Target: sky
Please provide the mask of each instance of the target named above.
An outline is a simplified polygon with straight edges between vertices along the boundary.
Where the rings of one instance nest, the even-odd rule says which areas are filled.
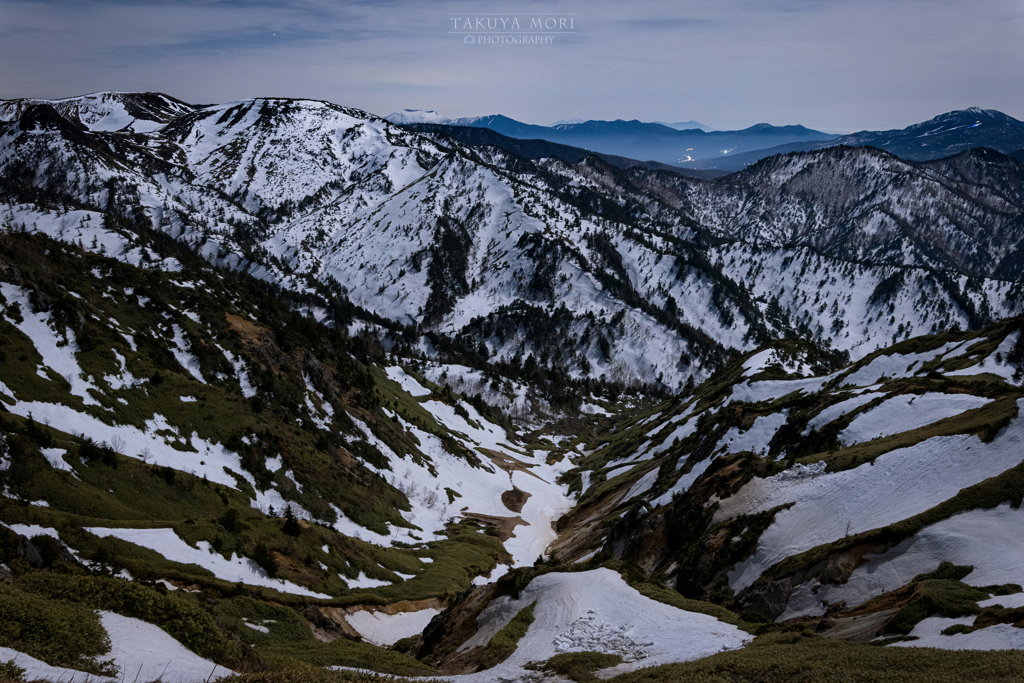
[[[163,92],[192,103],[214,103],[269,95],[321,99],[383,115],[405,108],[435,110],[449,117],[497,114],[542,125],[566,118],[673,122],[695,120],[719,130],[743,128],[757,123],[800,124],[831,132],[901,128],[951,110],[980,106],[1024,118],[1024,0],[656,0],[567,2],[272,0],[0,0],[0,99],[19,97],[57,98],[105,90]],[[520,20],[519,31],[500,33],[475,29],[485,19]],[[528,21],[566,19],[550,33],[529,32]],[[524,42],[528,35],[544,37],[542,42]]]

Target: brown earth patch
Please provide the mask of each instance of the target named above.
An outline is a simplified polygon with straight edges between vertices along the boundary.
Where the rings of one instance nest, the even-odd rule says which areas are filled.
[[[630,480],[628,483],[604,493],[598,497],[588,499],[581,505],[576,506],[556,521],[555,525],[558,536],[548,548],[562,561],[572,562],[586,555],[591,551],[604,545],[606,530],[603,523],[606,518],[621,502],[635,480]]]
[[[521,525],[528,526],[529,524],[519,516],[513,517],[501,517],[469,512],[462,515],[468,519],[474,519],[486,525],[488,524],[493,525],[498,533],[499,540],[503,543],[514,535],[514,531],[515,527]]]
[[[506,508],[515,513],[520,513],[531,494],[523,491],[514,486],[512,490],[503,492],[501,496],[502,503]]]
[[[497,584],[489,584],[484,586],[471,586],[469,590],[455,598],[441,618],[434,620],[424,631],[422,639],[414,655],[426,664],[438,667],[438,673],[444,675],[467,673],[475,670],[484,648],[479,647],[457,654],[456,649],[478,632],[477,618],[492,599],[500,595]]]
[[[238,333],[243,341],[252,340],[261,336],[269,332],[268,328],[231,313],[225,312],[225,316],[230,328]]]
[[[302,584],[310,584],[315,583],[323,579],[324,572],[318,568],[307,567],[296,558],[274,550],[273,555],[277,562],[281,574],[286,578]]]
[[[891,609],[858,616],[840,617],[832,619],[823,619],[818,626],[818,633],[827,638],[860,642],[868,642],[884,633],[886,624],[896,615],[898,610]]]
[[[483,448],[478,449],[483,453],[499,468],[509,473],[510,477],[513,471],[520,471],[529,474],[542,481],[546,481],[528,469],[537,465],[526,463],[510,455],[490,449]]]

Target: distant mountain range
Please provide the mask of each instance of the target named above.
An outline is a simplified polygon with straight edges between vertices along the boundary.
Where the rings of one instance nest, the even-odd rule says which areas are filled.
[[[972,148],[987,147],[1011,155],[1024,148],[1024,123],[999,111],[973,107],[963,110],[949,112],[903,129],[880,131],[863,131],[838,137],[828,141],[793,142],[766,149],[730,154],[727,158],[714,156],[683,164],[687,168],[733,171],[739,170],[765,157],[797,151],[809,151],[837,145],[878,147],[907,160],[926,161],[947,157]]]
[[[714,130],[710,127],[696,121],[691,120],[683,122],[669,123],[658,121],[652,122],[678,130],[700,129],[706,132],[710,132]]]
[[[637,120],[591,121],[561,124],[556,126],[540,126],[523,123],[502,115],[487,116],[451,120],[448,124],[490,129],[509,137],[520,139],[538,139],[628,158],[654,161],[679,166],[695,160],[774,147],[786,144],[833,140],[836,136],[799,126],[775,126],[763,123],[738,131],[718,131],[706,132],[698,128],[680,130],[658,123],[645,123]]]
[[[421,123],[427,123],[447,125],[473,125],[473,122],[490,117],[463,117],[456,119],[451,119],[432,110],[403,109],[388,115],[385,119],[396,124]],[[678,130],[688,130],[697,129],[707,132],[712,132],[712,128],[696,121],[691,120],[682,122],[671,123],[656,121],[650,123]],[[548,129],[561,126],[583,124],[588,122],[588,120],[577,118],[570,118],[556,121],[548,125]]]
[[[644,161],[621,156],[592,151],[578,147],[551,142],[541,139],[519,139],[506,136],[487,128],[481,128],[430,123],[407,123],[402,126],[408,129],[423,133],[442,133],[470,146],[488,146],[502,149],[529,160],[556,158],[572,164],[578,163],[590,156],[595,156],[612,165],[624,169],[637,167],[666,170],[692,177],[708,179],[719,177],[728,172],[715,169],[688,169],[655,161]]]
[[[926,161],[947,157],[969,149],[987,147],[1012,155],[1024,148],[1024,122],[998,111],[973,107],[963,110],[949,112],[903,129],[880,131],[862,131],[841,136],[810,129],[800,125],[784,126],[760,124],[739,131],[712,131],[695,121],[675,123],[628,121],[568,120],[547,126],[527,124],[501,115],[449,119],[432,111],[406,110],[392,114],[386,119],[399,124],[423,123],[489,129],[509,138],[557,143],[589,152],[598,152],[609,162],[622,167],[632,166],[611,159],[640,160],[693,170],[709,171],[716,175],[738,171],[766,157],[798,151],[811,151],[839,145],[881,148],[907,160]]]

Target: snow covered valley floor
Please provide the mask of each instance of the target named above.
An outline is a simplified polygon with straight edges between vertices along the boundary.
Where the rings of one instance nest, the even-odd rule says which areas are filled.
[[[453,678],[459,681],[492,681],[524,675],[526,664],[545,661],[557,654],[575,652],[597,652],[622,656],[623,663],[600,673],[605,677],[647,666],[691,660],[739,647],[753,639],[750,634],[707,615],[681,610],[643,596],[624,581],[620,575],[608,569],[596,569],[587,572],[545,574],[534,579],[516,599],[504,597],[492,601],[477,619],[479,629],[475,636],[461,645],[459,651],[484,646],[524,608],[534,603],[534,620],[510,657],[493,669]]]

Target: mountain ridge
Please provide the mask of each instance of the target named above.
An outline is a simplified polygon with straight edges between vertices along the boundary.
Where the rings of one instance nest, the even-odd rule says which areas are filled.
[[[1024,146],[1024,122],[998,111],[972,107],[967,109],[948,112],[905,128],[885,131],[864,131],[836,137],[828,143],[814,142],[795,142],[762,150],[741,153],[730,159],[706,159],[693,162],[690,166],[697,168],[711,167],[734,172],[766,156],[797,151],[810,151],[836,145],[879,147],[909,161],[928,161],[959,153],[966,148],[989,147],[1006,154],[1011,154]]]
[[[472,681],[531,680],[565,669],[656,680],[695,678],[834,679],[837,664],[868,681],[911,667],[920,680],[985,670],[1010,679],[1024,654],[941,652],[941,648],[1023,649],[1024,561],[1017,542],[1024,485],[1024,272],[1024,165],[985,147],[917,163],[878,148],[839,146],[763,159],[741,172],[709,181],[667,169],[484,134],[457,138],[448,126],[398,126],[360,110],[316,100],[259,98],[192,108],[163,123],[104,108],[96,118],[37,101],[0,125],[0,584],[2,672],[55,679],[81,675],[193,681],[242,670],[241,683],[368,683],[366,672]]]
[[[368,314],[446,337],[504,363],[533,361],[574,381],[641,382],[674,390],[703,377],[729,354],[790,333],[806,334],[838,352],[860,354],[912,331],[954,324],[973,327],[1020,310],[1012,267],[1013,236],[1019,234],[1019,196],[977,181],[967,168],[921,170],[870,151],[838,153],[826,150],[785,160],[802,185],[780,184],[768,174],[756,181],[767,193],[727,178],[711,183],[641,166],[622,169],[591,156],[574,164],[554,159],[531,161],[492,146],[468,147],[450,139],[404,130],[366,113],[314,100],[256,100],[214,105],[186,114],[137,142],[111,133],[55,133],[48,150],[36,138],[20,137],[14,122],[2,142],[14,151],[5,172],[19,192],[68,191],[63,160],[26,183],[12,160],[45,156],[64,145],[88,172],[123,189],[123,212],[204,244],[214,262],[248,270],[290,288],[333,286]],[[905,304],[881,326],[873,291],[904,269]],[[837,194],[834,176],[860,167],[857,193],[821,214]],[[106,205],[101,185],[74,188],[94,206]],[[1016,172],[981,159],[982,167],[999,170],[1002,186],[1012,187]],[[987,221],[1011,242],[995,252]],[[811,285],[837,277],[843,271],[846,290]],[[899,183],[883,180],[886,167],[898,170]],[[910,203],[903,207],[889,206],[899,191]],[[901,190],[903,181],[921,186],[913,192]],[[803,226],[812,214],[822,229]],[[756,277],[768,267],[775,281]]]

